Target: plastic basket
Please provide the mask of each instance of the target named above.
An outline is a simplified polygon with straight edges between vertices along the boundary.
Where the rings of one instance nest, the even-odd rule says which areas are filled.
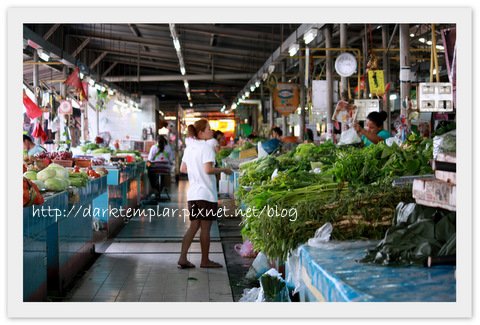
[[[258,156],[257,155],[257,153],[256,148],[251,148],[246,150],[240,151],[239,155],[239,159],[245,159]]]
[[[75,159],[75,166],[77,166],[81,168],[86,168],[91,166],[91,160],[85,159]]]

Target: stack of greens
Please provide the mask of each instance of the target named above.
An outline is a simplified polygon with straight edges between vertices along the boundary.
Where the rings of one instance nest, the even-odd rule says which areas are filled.
[[[412,136],[403,147],[395,146],[389,147],[382,143],[361,149],[350,147],[340,149],[329,143],[318,146],[311,144],[299,145],[296,150],[279,157],[268,157],[243,166],[239,185],[252,185],[251,192],[239,187],[237,195],[243,207],[263,211],[263,215],[244,217],[242,234],[250,239],[257,251],[262,251],[271,258],[285,259],[289,251],[306,241],[314,235],[316,229],[328,221],[334,225],[332,237],[340,240],[359,239],[380,239],[390,225],[396,205],[400,202],[412,202],[411,187],[394,188],[390,185],[395,177],[432,173],[428,163],[432,156],[432,141]],[[322,162],[321,174],[311,173],[310,162]],[[283,217],[268,215],[272,208],[276,211],[287,211]],[[275,168],[279,169],[278,176],[272,180],[271,175]]]

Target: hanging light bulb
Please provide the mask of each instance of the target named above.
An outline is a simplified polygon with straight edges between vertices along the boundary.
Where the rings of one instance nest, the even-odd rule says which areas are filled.
[[[254,84],[253,83],[250,87],[250,91],[253,92],[256,88]]]
[[[258,88],[260,85],[260,80],[258,80],[255,82],[255,86]]]
[[[294,56],[298,51],[299,49],[299,45],[298,43],[294,43],[289,46],[289,50],[288,51],[290,56]]]

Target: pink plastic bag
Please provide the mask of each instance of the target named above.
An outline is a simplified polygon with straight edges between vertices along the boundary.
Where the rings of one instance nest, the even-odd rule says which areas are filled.
[[[253,244],[248,240],[247,240],[242,244],[236,244],[234,247],[235,250],[240,256],[245,257],[254,257],[257,255],[255,251],[254,252]]]

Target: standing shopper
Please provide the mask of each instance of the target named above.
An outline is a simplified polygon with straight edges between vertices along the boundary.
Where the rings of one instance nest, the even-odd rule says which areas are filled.
[[[196,266],[187,260],[187,254],[196,233],[200,228],[201,262],[200,267],[205,268],[221,268],[221,264],[214,262],[209,259],[210,238],[210,230],[212,222],[217,219],[218,199],[215,174],[223,172],[227,174],[232,174],[231,170],[227,168],[215,168],[215,153],[212,147],[205,142],[213,137],[213,133],[206,119],[202,119],[188,126],[188,136],[197,139],[189,143],[185,151],[180,169],[182,173],[188,173],[189,187],[187,194],[189,216],[191,223],[183,238],[181,254],[178,261],[178,268],[192,268]]]
[[[152,188],[157,191],[160,199],[162,190],[169,181],[170,174],[174,159],[174,154],[172,149],[163,135],[158,135],[157,140],[157,144],[153,145],[151,148],[147,159],[148,173],[149,180]],[[160,177],[162,177],[160,184]]]

